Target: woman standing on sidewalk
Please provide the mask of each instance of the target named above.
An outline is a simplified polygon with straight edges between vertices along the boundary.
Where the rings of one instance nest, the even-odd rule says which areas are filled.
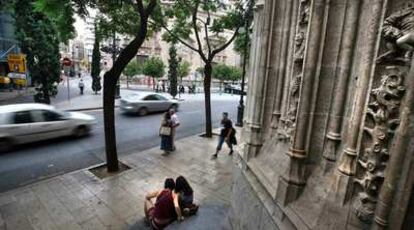
[[[171,118],[171,114],[169,112],[165,112],[167,113],[164,113],[161,123],[161,128],[160,126],[159,134],[161,138],[161,150],[164,150],[164,153],[167,154],[174,150],[173,147],[173,141],[172,130],[173,122]]]

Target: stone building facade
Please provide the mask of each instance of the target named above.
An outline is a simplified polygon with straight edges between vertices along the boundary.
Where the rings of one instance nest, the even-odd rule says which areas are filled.
[[[228,221],[233,229],[414,229],[414,195],[413,191],[414,167],[414,5],[412,0],[258,0],[255,9],[254,28],[249,71],[249,89],[244,121],[242,150],[238,156],[232,200]]]

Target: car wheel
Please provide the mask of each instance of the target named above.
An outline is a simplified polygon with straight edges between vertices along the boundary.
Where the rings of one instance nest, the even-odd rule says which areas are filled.
[[[78,137],[82,137],[85,136],[89,134],[89,129],[85,126],[80,126],[76,128],[74,132],[74,136],[80,138]]]
[[[174,109],[172,110],[177,111],[178,109],[178,105],[176,104],[172,104],[169,109]]]
[[[1,138],[0,141],[0,153],[7,152],[11,150],[12,148],[12,143],[9,139],[5,138]]]
[[[144,107],[140,108],[138,111],[138,115],[140,116],[144,116],[148,114],[148,109]]]

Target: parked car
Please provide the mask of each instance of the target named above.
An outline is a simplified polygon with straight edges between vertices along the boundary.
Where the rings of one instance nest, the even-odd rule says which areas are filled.
[[[8,151],[15,145],[55,138],[65,136],[74,136],[79,137],[87,135],[91,130],[93,125],[96,124],[96,119],[92,116],[77,112],[66,112],[60,111],[49,105],[32,103],[34,104],[17,104],[0,106],[0,152]]]
[[[241,87],[240,85],[236,85],[226,84],[224,87],[224,92],[227,93],[240,95],[242,94]],[[243,93],[243,95],[246,95],[247,90],[247,86],[245,85]]]
[[[125,113],[134,113],[143,116],[153,112],[161,112],[166,111],[170,109],[175,109],[176,111],[179,107],[179,103],[177,100],[169,98],[160,94],[154,93],[143,93],[134,93],[126,96],[121,99],[121,103],[120,108]]]

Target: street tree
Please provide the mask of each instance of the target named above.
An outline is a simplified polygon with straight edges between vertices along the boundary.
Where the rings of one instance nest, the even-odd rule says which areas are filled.
[[[127,78],[127,88],[129,88],[129,80],[130,78],[135,76],[139,74],[142,74],[142,65],[136,60],[132,60],[132,61],[128,63],[128,64],[124,70],[123,73]]]
[[[92,89],[95,93],[96,95],[101,89],[101,80],[100,76],[101,68],[100,63],[101,59],[100,48],[100,37],[97,25],[95,22],[95,38],[92,56],[92,66],[91,70],[92,82]]]
[[[239,68],[232,66],[231,66],[224,64],[217,64],[213,66],[212,77],[216,79],[220,80],[220,87],[221,87],[224,81],[234,81],[232,82],[239,80],[241,77],[241,71]]]
[[[104,90],[103,94],[104,122],[107,168],[109,172],[119,171],[117,151],[114,112],[116,85],[121,74],[129,62],[133,59],[144,42],[149,30],[152,30],[148,25],[148,20],[155,11],[157,4],[157,0],[116,1],[100,0],[39,0],[44,4],[45,8],[54,9],[64,6],[63,2],[70,2],[74,11],[83,16],[87,14],[87,7],[97,7],[103,14],[107,13],[103,9],[118,9],[127,11],[130,13],[119,19],[120,24],[130,25],[134,28],[129,44],[120,52],[112,66],[104,75]],[[129,24],[130,20],[135,20],[134,24]],[[115,17],[109,17],[114,21]]]
[[[177,91],[177,81],[178,75],[179,61],[177,57],[177,53],[176,44],[175,42],[171,42],[171,45],[169,49],[169,58],[168,63],[169,61],[168,78],[170,83],[170,87],[169,92],[173,98],[175,98],[178,92]]]
[[[42,12],[39,12],[34,9],[34,1],[30,0],[16,0],[14,3],[14,13],[16,32],[16,36],[23,53],[27,55],[27,66],[33,81],[36,86],[37,92],[34,98],[35,102],[50,104],[50,97],[57,95],[57,84],[60,79],[60,65],[59,42],[54,25],[52,23]]]
[[[187,76],[188,76],[190,72],[190,68],[191,64],[189,62],[185,61],[181,61],[179,64],[178,71],[178,75],[180,79],[180,84],[182,84],[182,79]]]
[[[148,20],[157,4],[157,0],[150,0],[146,1],[142,0],[138,0],[128,4],[124,3],[127,7],[131,7],[135,10],[131,11],[131,16],[139,16],[139,26],[136,27],[136,32],[129,44],[123,49],[116,59],[111,69],[104,74],[104,96],[103,100],[104,108],[104,121],[105,133],[106,151],[108,171],[119,171],[117,152],[115,126],[114,116],[115,96],[116,84],[122,72],[130,61],[135,57],[139,49],[144,42],[148,31]],[[147,1],[147,4],[143,3]]]
[[[60,42],[67,44],[69,40],[75,38],[76,34],[74,26],[75,22],[74,14],[76,13],[71,1],[63,1],[53,0],[56,2],[53,4],[46,4],[47,2],[52,0],[35,0],[34,3],[35,10],[39,11],[46,15],[48,19],[49,19],[56,29],[58,36]],[[84,9],[77,9],[81,11]]]
[[[234,82],[240,80],[242,77],[242,69],[239,68],[234,66],[230,66],[231,69],[230,74],[229,80]]]
[[[225,4],[221,1],[213,0],[177,0],[171,5],[166,5],[163,9],[161,16],[155,23],[163,28],[167,33],[166,39],[175,39],[188,48],[198,54],[204,63],[204,92],[205,96],[206,132],[206,137],[212,137],[211,104],[211,83],[213,64],[216,55],[226,49],[234,40],[237,37],[239,30],[243,25],[246,11],[252,3],[250,0],[245,5],[243,0],[236,1],[236,6],[232,9],[227,9]],[[196,44],[195,46],[188,40],[195,38]],[[232,31],[230,36],[225,35]],[[205,17],[200,17],[201,12]]]
[[[250,8],[248,8],[244,19],[245,21],[243,30],[239,31],[239,33],[235,39],[233,49],[243,57],[243,58],[246,57],[245,60],[249,60],[251,41],[251,35],[253,31],[251,27],[251,26],[253,22],[253,11],[252,7],[253,5],[251,3]]]
[[[157,78],[162,78],[165,73],[165,66],[163,62],[160,58],[156,57],[152,57],[150,58],[149,58],[144,62],[142,70],[144,75],[149,76],[151,77],[154,83],[153,86],[155,91],[155,83]]]

